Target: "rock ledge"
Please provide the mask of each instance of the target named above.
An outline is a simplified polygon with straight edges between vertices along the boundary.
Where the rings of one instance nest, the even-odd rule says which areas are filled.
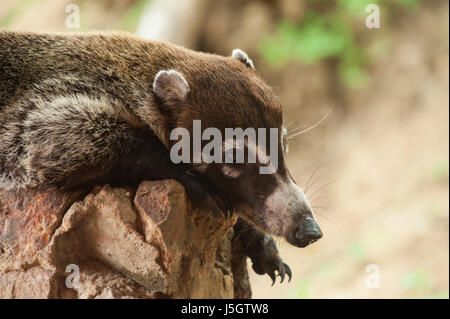
[[[114,188],[108,185],[95,187],[91,190],[79,191],[69,193],[57,190],[41,191],[34,190],[8,191],[0,190],[0,298],[233,298],[232,247],[234,219],[215,215],[206,210],[193,208],[180,184],[172,180],[142,182],[137,189],[127,188]],[[247,277],[246,269],[244,275],[241,268],[239,276]]]

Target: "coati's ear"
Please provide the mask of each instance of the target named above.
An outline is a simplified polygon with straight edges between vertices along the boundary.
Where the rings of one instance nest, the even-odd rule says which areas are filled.
[[[250,68],[254,69],[254,65],[253,62],[248,56],[245,52],[240,49],[234,49],[232,52],[232,57],[242,62]]]
[[[189,86],[187,82],[183,76],[178,72],[174,70],[160,70],[156,75],[154,79],[153,86],[153,90],[157,97],[165,103],[169,103],[184,102],[188,96],[189,90]]]

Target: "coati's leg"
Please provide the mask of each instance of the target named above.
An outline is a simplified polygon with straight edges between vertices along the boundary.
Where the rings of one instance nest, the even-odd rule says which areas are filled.
[[[144,180],[174,179],[181,183],[184,187],[188,196],[195,205],[207,206],[217,211],[222,212],[227,216],[232,213],[232,207],[230,202],[225,195],[221,194],[209,183],[193,172],[190,165],[182,163],[178,164],[174,164],[171,160],[167,149],[152,132],[140,132],[136,131],[132,134],[128,132],[128,136],[124,136],[119,144],[110,146],[118,156],[112,161],[110,169],[101,176],[92,181],[94,183],[109,183],[114,185],[137,184]],[[80,175],[77,171],[73,176],[72,181],[68,180],[68,184],[76,185]]]
[[[188,196],[194,204],[205,205],[222,212],[227,216],[233,212],[231,203],[226,195],[222,194],[210,183],[195,173],[190,165],[182,163],[175,164],[171,161],[169,153],[167,149],[154,134],[147,132],[141,134],[136,133],[132,145],[134,145],[127,153],[122,155],[122,160],[116,162],[109,175],[107,182],[114,184],[136,184],[143,180],[171,179],[175,179],[181,183],[184,187]]]
[[[210,185],[197,176],[189,174],[189,167],[185,164],[175,164],[170,160],[169,151],[163,144],[149,129],[136,124],[137,119],[130,119],[133,115],[127,114],[123,107],[109,103],[102,99],[96,99],[86,96],[71,96],[35,105],[29,112],[26,120],[14,130],[9,130],[10,140],[15,140],[15,144],[0,146],[0,153],[5,155],[1,158],[3,167],[14,167],[6,173],[13,187],[44,187],[57,186],[65,188],[74,188],[97,184],[109,183],[122,185],[129,184],[137,184],[143,180],[165,179],[170,178],[178,180],[186,189],[188,195],[194,203],[214,200],[222,211],[232,211],[228,201]],[[20,149],[13,145],[21,145]]]
[[[240,217],[234,227],[233,251],[241,251],[252,260],[252,267],[255,272],[260,275],[268,274],[273,281],[272,286],[275,282],[276,277],[275,270],[281,278],[282,283],[287,273],[290,282],[292,275],[289,266],[283,262],[279,255],[276,245],[272,237],[258,230]]]

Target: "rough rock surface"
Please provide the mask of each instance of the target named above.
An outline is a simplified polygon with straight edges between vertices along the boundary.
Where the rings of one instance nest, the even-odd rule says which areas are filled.
[[[40,191],[34,190],[8,191],[0,190],[0,298],[233,298],[235,287],[246,286],[246,267],[241,258],[238,266],[232,265],[233,218],[216,215],[206,210],[193,207],[180,184],[172,180],[141,182],[138,188],[114,188],[108,185],[95,187],[91,190],[64,192],[57,190]],[[233,270],[240,267],[237,277],[233,278]],[[239,296],[246,296],[239,287]]]

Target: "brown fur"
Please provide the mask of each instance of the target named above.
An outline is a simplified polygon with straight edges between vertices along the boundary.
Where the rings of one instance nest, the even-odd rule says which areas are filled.
[[[16,145],[28,145],[31,149],[45,147],[47,153],[58,153],[62,150],[60,143],[51,139],[51,135],[69,145],[74,153],[89,154],[85,164],[89,166],[89,158],[106,156],[98,152],[96,145],[80,139],[73,131],[69,117],[76,114],[46,114],[49,105],[53,105],[57,99],[71,98],[68,108],[77,109],[80,94],[98,102],[91,106],[91,112],[110,116],[136,129],[149,127],[167,147],[170,131],[176,127],[192,128],[192,119],[201,119],[203,127],[216,127],[220,129],[227,127],[281,127],[281,108],[272,102],[274,98],[270,89],[251,68],[233,58],[197,52],[166,43],[142,40],[126,33],[54,34],[0,32],[0,136],[3,146],[1,150],[4,155],[2,171],[11,171],[13,167],[18,174],[28,170],[29,158],[17,163],[16,159],[24,156],[21,152],[31,151],[22,149]],[[155,100],[151,85],[157,72],[166,69],[172,69],[181,72],[190,85],[189,107],[176,105],[160,108]],[[25,119],[37,129],[24,134],[23,123]],[[62,116],[65,122],[55,126],[56,116]],[[29,140],[34,134],[39,135],[42,143]],[[82,123],[88,126],[75,128],[81,130],[88,130],[91,123]],[[27,178],[23,177],[15,185],[26,184]],[[29,185],[36,186],[40,182],[31,180]],[[75,163],[70,163],[71,167],[61,168],[70,171]],[[35,112],[40,107],[41,112]],[[64,132],[70,129],[70,134]],[[98,106],[105,105],[103,109]]]
[[[169,140],[170,131],[178,126],[192,130],[193,119],[201,119],[202,127],[231,128],[278,128],[281,132],[282,122],[281,108],[271,90],[259,76],[245,55],[238,54],[234,57],[226,57],[194,51],[167,43],[143,40],[126,33],[51,34],[0,31],[0,187],[12,188],[62,185],[68,187],[105,182],[133,183],[150,178],[177,178],[188,190],[199,189],[201,183],[187,173],[190,165],[173,165],[168,156],[168,148],[175,142]],[[235,204],[251,208],[241,210],[243,216],[265,231],[286,237],[291,242],[295,242],[300,214],[311,214],[310,207],[302,202],[299,195],[291,195],[293,188],[289,186],[291,201],[276,212],[267,208],[266,200],[276,189],[293,182],[285,165],[283,153],[279,152],[277,175],[258,175],[257,164],[236,164],[245,174],[237,178],[224,177],[219,164],[210,165],[202,176]],[[188,92],[183,92],[182,81],[162,78],[155,91],[152,86],[157,72],[163,70],[179,71],[188,84]],[[277,195],[273,201],[277,208],[280,204]],[[278,148],[282,150],[280,137]]]

